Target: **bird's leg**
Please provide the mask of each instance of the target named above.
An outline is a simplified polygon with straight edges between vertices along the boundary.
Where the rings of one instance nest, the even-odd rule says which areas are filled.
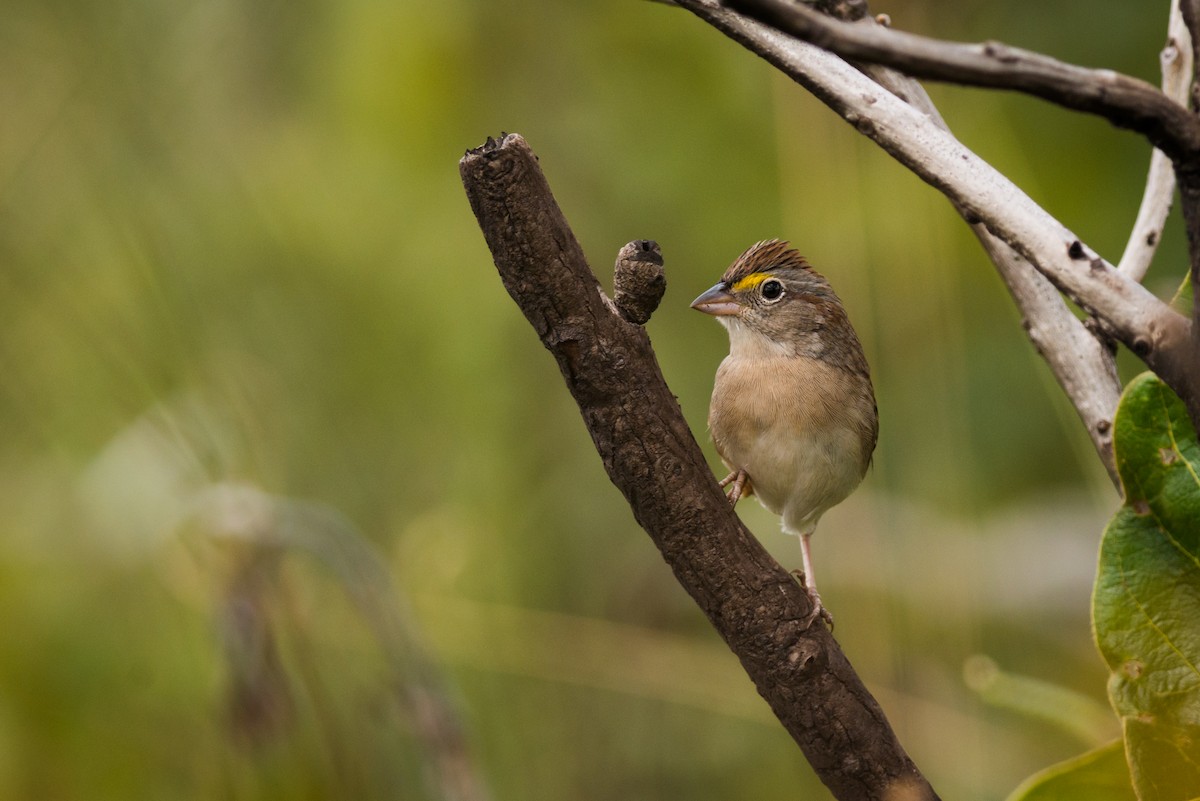
[[[748,483],[749,477],[745,470],[739,469],[731,473],[719,482],[719,487],[724,488],[732,483],[729,490],[727,490],[726,495],[732,506],[736,506],[737,503],[743,495],[744,490],[748,489]]]
[[[832,631],[834,623],[831,613],[826,609],[816,588],[810,551],[810,539],[812,532],[804,533],[799,536],[802,554],[803,573],[800,577],[812,604],[812,609],[805,623],[805,630],[819,617],[823,619]],[[794,576],[796,571],[792,571]]]

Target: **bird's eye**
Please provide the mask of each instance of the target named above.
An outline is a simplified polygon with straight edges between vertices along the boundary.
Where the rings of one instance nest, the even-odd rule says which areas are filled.
[[[772,279],[764,282],[761,286],[761,294],[764,299],[770,301],[778,300],[783,294],[783,287],[780,281]]]

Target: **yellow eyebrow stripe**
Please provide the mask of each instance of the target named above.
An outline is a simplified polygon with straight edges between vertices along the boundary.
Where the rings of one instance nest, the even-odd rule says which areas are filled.
[[[739,292],[752,289],[771,277],[771,273],[760,272],[756,272],[742,278],[735,282],[731,287],[733,291]]]

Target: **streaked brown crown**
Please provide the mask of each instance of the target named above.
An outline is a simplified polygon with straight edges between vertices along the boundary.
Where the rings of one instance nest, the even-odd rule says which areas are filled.
[[[746,250],[731,264],[722,277],[722,282],[731,286],[741,279],[755,273],[784,268],[802,269],[812,271],[812,267],[798,251],[789,247],[789,242],[776,239],[771,239],[758,242]]]

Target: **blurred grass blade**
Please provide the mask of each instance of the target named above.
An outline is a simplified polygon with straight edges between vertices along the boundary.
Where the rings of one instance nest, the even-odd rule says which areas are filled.
[[[1191,289],[1191,273],[1185,274],[1183,280],[1170,301],[1171,305],[1178,311],[1186,316],[1190,316],[1192,312],[1193,296]]]
[[[1051,723],[1079,739],[1086,746],[1095,747],[1108,742],[1119,732],[1110,709],[1075,690],[1032,677],[1003,671],[990,657],[977,655],[968,659],[964,665],[964,677],[967,684],[986,703]]]
[[[247,484],[216,483],[197,495],[196,510],[201,529],[211,536],[250,546],[250,553],[234,584],[233,609],[246,609],[247,601],[266,592],[281,559],[291,553],[309,554],[331,573],[364,620],[386,658],[392,682],[407,713],[408,722],[424,746],[427,781],[445,801],[487,801],[491,795],[476,773],[451,690],[428,652],[389,573],[373,548],[341,513],[325,505],[272,496]],[[244,627],[254,645],[266,644],[263,658],[242,659],[251,669],[252,686],[235,680],[235,692],[263,687],[264,668],[276,665],[273,686],[285,687],[284,677],[280,676],[269,635],[252,626]],[[269,706],[238,707],[246,698],[246,692],[234,698],[234,713],[286,715],[287,700],[277,691]],[[268,724],[272,721],[250,720],[255,724]]]

